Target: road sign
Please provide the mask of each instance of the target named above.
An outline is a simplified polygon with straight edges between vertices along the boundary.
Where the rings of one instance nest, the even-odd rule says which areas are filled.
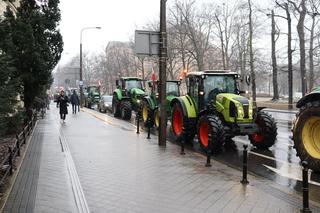
[[[83,81],[79,81],[79,86],[83,86]]]
[[[135,33],[135,52],[137,55],[146,56],[159,55],[160,36],[160,32],[150,31],[136,30]]]

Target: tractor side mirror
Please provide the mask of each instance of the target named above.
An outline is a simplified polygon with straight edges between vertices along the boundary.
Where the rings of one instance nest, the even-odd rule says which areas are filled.
[[[246,75],[245,78],[246,84],[249,86],[251,83],[251,79],[250,75]]]
[[[150,80],[148,83],[149,88],[152,88],[153,84]]]

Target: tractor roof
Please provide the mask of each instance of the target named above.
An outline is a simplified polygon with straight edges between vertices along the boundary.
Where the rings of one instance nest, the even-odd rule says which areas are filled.
[[[231,70],[204,70],[206,71],[202,71],[192,72],[188,73],[187,76],[193,75],[194,76],[211,75],[238,75],[238,73],[234,72],[229,71]]]
[[[137,77],[121,77],[121,79],[126,80],[138,80],[142,81],[142,79]]]

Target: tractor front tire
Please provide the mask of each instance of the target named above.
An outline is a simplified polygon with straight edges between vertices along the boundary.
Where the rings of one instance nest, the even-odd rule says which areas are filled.
[[[122,101],[121,104],[121,115],[122,119],[126,120],[130,120],[131,119],[132,111],[132,107],[130,101]]]
[[[293,134],[294,146],[301,161],[308,161],[308,167],[316,172],[320,172],[320,101],[312,101],[314,102],[309,102],[304,105],[300,109],[293,127]]]
[[[184,136],[185,143],[192,143],[195,135],[195,130],[194,123],[184,116],[183,113],[181,106],[177,103],[175,103],[173,107],[172,118],[171,122],[172,128],[173,133],[178,140],[181,140]],[[183,135],[183,127],[184,129],[184,134],[186,135]]]
[[[277,128],[276,123],[273,117],[267,113],[262,111],[259,111],[255,122],[258,126],[259,131],[251,135],[249,135],[249,139],[252,145],[253,145],[258,149],[264,150],[274,145],[277,135]]]
[[[113,95],[112,104],[112,110],[114,117],[120,117],[121,115],[121,111],[119,102],[117,98],[116,94]]]
[[[202,115],[199,120],[198,123],[198,136],[199,142],[201,149],[207,152],[210,151],[213,153],[217,153],[220,152],[225,141],[225,132],[224,127],[220,118],[216,115]]]

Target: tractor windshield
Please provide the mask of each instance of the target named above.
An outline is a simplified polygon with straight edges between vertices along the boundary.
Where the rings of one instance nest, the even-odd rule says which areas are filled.
[[[142,89],[142,85],[140,80],[132,79],[133,80],[128,80],[124,81],[126,82],[126,86],[125,84],[127,90],[129,90],[133,88],[138,88]]]
[[[167,95],[178,96],[179,96],[179,87],[177,83],[175,82],[167,82],[166,85],[166,91]]]
[[[236,92],[236,84],[235,77],[232,75],[223,75],[219,76],[215,75],[208,75],[204,80],[204,86],[205,98],[205,102],[207,102],[209,98],[210,99],[215,98],[215,96],[219,93],[230,93],[235,94]]]
[[[99,88],[97,87],[90,87],[89,89],[89,93],[95,95],[95,94],[99,94]]]

